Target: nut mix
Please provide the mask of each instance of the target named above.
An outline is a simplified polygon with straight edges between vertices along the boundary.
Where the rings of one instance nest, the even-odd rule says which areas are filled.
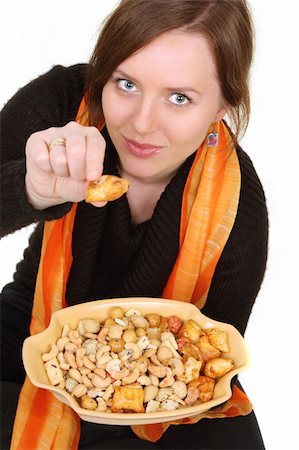
[[[99,412],[138,413],[172,410],[205,402],[213,398],[214,386],[218,379],[234,368],[233,359],[222,355],[230,351],[226,332],[216,328],[202,329],[196,321],[190,319],[185,322],[176,316],[165,317],[154,313],[143,316],[139,310],[133,307],[126,311],[118,306],[110,309],[110,316],[102,323],[95,319],[87,318],[80,321],[76,329],[71,329],[68,323],[64,325],[61,336],[52,346],[49,352],[42,354],[42,359],[51,384],[65,390],[76,398],[82,408]]]

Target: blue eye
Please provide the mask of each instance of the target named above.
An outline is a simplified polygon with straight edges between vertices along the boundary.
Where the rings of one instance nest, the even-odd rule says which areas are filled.
[[[184,106],[190,103],[190,99],[186,96],[183,94],[179,93],[175,93],[170,96],[170,102],[175,105],[178,106]]]
[[[121,90],[134,92],[138,90],[137,89],[135,85],[132,81],[125,79],[120,79],[116,80],[118,86]]]

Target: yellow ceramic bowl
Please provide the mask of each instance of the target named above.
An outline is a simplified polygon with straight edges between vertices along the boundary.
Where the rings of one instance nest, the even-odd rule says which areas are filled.
[[[122,299],[102,300],[84,303],[60,310],[53,314],[48,328],[39,334],[29,337],[24,341],[23,350],[23,360],[26,372],[33,384],[41,388],[49,390],[61,401],[70,406],[83,420],[100,424],[121,425],[131,425],[157,423],[180,419],[193,416],[203,412],[222,403],[230,398],[232,393],[230,386],[231,379],[246,368],[249,363],[248,352],[243,338],[239,332],[231,325],[213,320],[205,316],[192,304],[176,301],[152,298],[120,298]],[[188,407],[184,407],[171,411],[162,411],[150,413],[118,413],[89,411],[80,407],[76,400],[66,391],[51,385],[48,379],[41,356],[43,352],[48,352],[50,347],[61,335],[63,325],[67,323],[74,329],[82,318],[94,318],[102,321],[107,318],[109,311],[114,306],[119,306],[126,310],[133,306],[137,308],[145,315],[149,313],[158,313],[164,316],[176,315],[185,321],[191,318],[197,321],[203,329],[216,327],[227,332],[230,352],[224,355],[233,359],[236,367],[220,379],[215,386],[213,399],[207,402]]]

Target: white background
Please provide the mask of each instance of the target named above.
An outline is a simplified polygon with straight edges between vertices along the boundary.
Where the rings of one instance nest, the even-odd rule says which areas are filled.
[[[256,54],[252,74],[252,100],[253,106],[251,122],[242,144],[254,163],[265,189],[270,217],[270,242],[268,266],[264,282],[253,310],[245,337],[251,354],[251,367],[239,377],[253,403],[263,434],[267,450],[294,450],[299,448],[298,435],[298,304],[299,300],[298,283],[298,152],[298,99],[299,12],[297,1],[285,0],[250,0],[257,33]],[[25,0],[1,0],[0,40],[3,48],[1,58],[0,102],[1,106],[22,86],[56,64],[68,65],[79,62],[87,62],[96,39],[98,27],[101,21],[118,0]],[[10,281],[16,264],[21,257],[32,227],[3,238],[0,243],[0,287]]]

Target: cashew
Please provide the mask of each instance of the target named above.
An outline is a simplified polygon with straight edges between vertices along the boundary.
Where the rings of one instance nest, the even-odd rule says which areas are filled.
[[[105,353],[102,357],[97,360],[96,365],[99,368],[105,368],[105,366],[108,362],[109,361],[112,359],[110,355],[108,354],[110,353]]]
[[[79,383],[82,383],[82,378],[81,374],[78,369],[72,368],[71,368],[68,373],[69,376],[74,379]]]
[[[83,336],[84,338],[96,340],[98,336],[96,333],[85,332]]]
[[[198,388],[194,387],[189,387],[187,390],[187,396],[185,399],[186,406],[187,405],[191,405],[198,399],[199,395],[199,393]]]
[[[93,388],[93,385],[91,381],[88,377],[87,375],[83,375],[82,378],[82,383],[89,388]]]
[[[158,359],[156,354],[155,354],[151,356],[150,359],[153,364],[157,366],[163,366],[163,365]]]
[[[50,361],[52,359],[57,357],[58,353],[58,348],[56,344],[52,344],[51,349],[49,353],[43,353],[42,356],[42,360],[45,362]]]
[[[98,342],[106,344],[105,343],[107,342],[106,339],[109,329],[108,327],[103,327],[99,333],[98,334],[97,338]]]
[[[177,358],[181,358],[180,354],[178,353],[172,344],[172,342],[170,340],[166,339],[167,340],[162,341],[160,348],[164,346],[168,347],[172,352],[173,357]]]
[[[83,358],[85,354],[85,349],[81,347],[77,349],[75,357],[77,366],[79,368],[83,367]]]
[[[69,338],[66,336],[64,337],[62,337],[57,340],[57,344],[56,342],[59,352],[63,352],[66,344],[67,343],[69,342]]]
[[[75,387],[72,391],[72,395],[78,398],[79,398],[86,394],[87,392],[87,388],[86,386],[82,384],[79,384],[75,386]]]
[[[106,378],[107,374],[105,369],[103,368],[95,368],[93,372],[98,375],[102,378]]]
[[[92,374],[91,379],[92,382],[95,387],[98,387],[102,389],[107,388],[112,382],[112,380],[110,376],[108,376],[104,379],[99,376],[95,374]]]
[[[159,378],[164,378],[166,375],[166,367],[162,366],[149,365],[148,367],[148,371],[152,374],[157,376]]]
[[[151,385],[151,381],[149,377],[146,375],[142,375],[137,379],[137,383],[138,382],[142,385],[147,386]]]
[[[106,412],[107,410],[107,406],[105,401],[100,397],[96,399],[98,400],[97,401],[98,405],[96,409],[96,411],[101,412]]]
[[[61,389],[65,389],[65,380],[64,379],[56,386]]]
[[[93,370],[97,367],[96,366],[90,359],[86,354],[83,358],[83,363],[84,367],[85,367],[89,369]]]
[[[137,361],[138,363],[138,368],[140,372],[140,374],[144,374],[146,373],[148,368],[149,362],[147,359],[140,361],[139,362],[140,358],[139,357]]]
[[[94,388],[89,389],[87,393],[87,395],[91,398],[95,398],[103,395],[104,393],[104,391],[101,391],[100,388],[92,387]]]
[[[101,345],[97,351],[96,354],[96,359],[98,360],[106,353],[110,351],[110,346],[108,345]]]
[[[128,350],[129,350],[131,358],[135,360],[139,358],[141,356],[142,352],[139,346],[138,347],[138,343],[136,344],[132,342],[127,342],[125,345],[125,349]]]
[[[140,374],[139,369],[137,368],[135,368],[129,375],[124,377],[122,380],[122,385],[125,385],[133,383],[139,378]]]
[[[61,380],[59,384],[57,384],[57,387],[60,389],[65,389],[65,380]]]
[[[149,374],[149,377],[151,381],[152,385],[157,386],[159,385],[159,379],[156,375],[152,374]]]
[[[138,361],[127,361],[125,365],[126,369],[127,367],[130,372],[132,371],[138,366],[139,369],[139,366],[137,362]]]
[[[157,395],[159,390],[158,386],[149,385],[144,388],[144,403],[146,403],[150,401],[155,399]]]
[[[57,356],[57,359],[59,363],[61,369],[64,370],[69,370],[70,366],[70,364],[68,364],[65,360],[63,352],[59,352]]]
[[[65,351],[68,351],[72,353],[75,353],[78,348],[78,346],[71,342],[67,342],[64,347]]]
[[[181,359],[179,358],[172,358],[168,361],[168,365],[172,368],[172,371],[173,375],[178,376],[182,376],[184,372],[184,365]]]
[[[160,346],[157,351],[157,357],[159,361],[163,363],[163,361],[168,360],[166,359],[171,359],[173,356],[172,350],[168,347],[164,345],[165,346]]]
[[[149,357],[153,356],[156,352],[157,348],[147,348],[144,353],[144,356]]]
[[[116,380],[121,380],[125,377],[129,376],[130,371],[129,370],[129,369],[125,367],[121,370],[114,370],[110,372],[111,377]]]
[[[69,338],[71,342],[77,346],[80,346],[82,344],[83,340],[78,331],[76,330],[71,330],[69,333]]]
[[[71,367],[76,369],[77,368],[76,359],[75,361],[75,356],[72,352],[68,351],[65,351],[64,356],[65,360]]]
[[[104,401],[107,401],[111,396],[114,392],[114,388],[113,385],[109,385],[106,390],[102,397]]]
[[[91,370],[84,367],[78,369],[82,376],[85,375],[87,375],[91,373]]]
[[[67,337],[71,328],[70,328],[69,324],[64,324],[62,332],[61,337]]]
[[[175,381],[175,380],[172,374],[172,370],[168,367],[165,367],[166,371],[166,377],[159,383],[159,387],[163,388],[164,387],[168,387],[172,385]]]
[[[176,341],[175,337],[172,332],[166,331],[161,334],[161,338],[162,342],[168,340],[172,345],[175,350],[179,349],[178,348],[178,345]]]

